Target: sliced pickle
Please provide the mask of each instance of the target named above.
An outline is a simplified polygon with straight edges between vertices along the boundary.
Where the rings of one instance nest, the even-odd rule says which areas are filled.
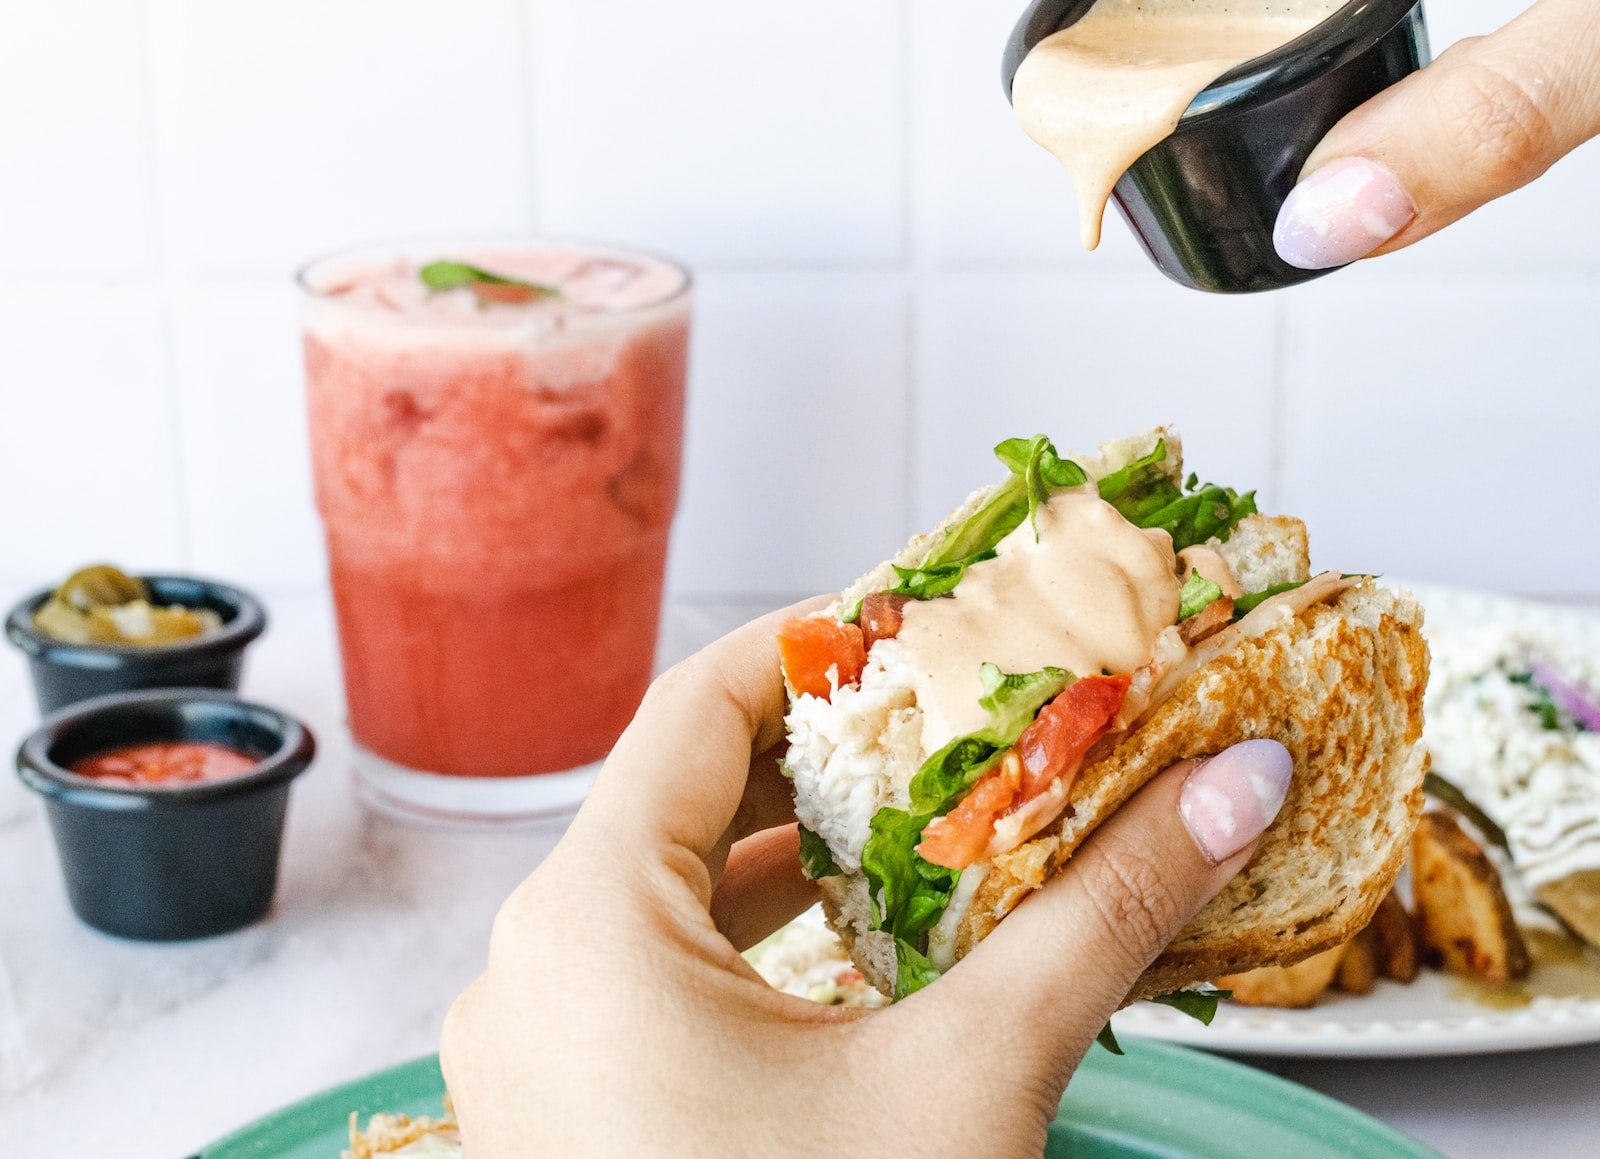
[[[221,618],[214,610],[152,605],[148,587],[143,581],[106,565],[98,565],[75,572],[33,616],[35,628],[54,639],[68,644],[161,645],[197,637],[221,627]]]
[[[97,607],[109,607],[150,600],[150,592],[144,581],[129,575],[110,565],[95,565],[81,569],[70,576],[55,592],[54,598],[64,602],[74,609],[86,613]]]

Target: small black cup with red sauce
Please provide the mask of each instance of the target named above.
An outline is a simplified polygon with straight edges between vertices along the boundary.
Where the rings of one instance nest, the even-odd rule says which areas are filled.
[[[49,717],[22,743],[15,760],[21,780],[44,798],[73,909],[88,924],[110,934],[141,940],[184,940],[221,934],[254,923],[266,915],[274,897],[290,783],[310,766],[316,747],[310,730],[284,713],[211,689],[179,689],[123,693],[85,701]]]

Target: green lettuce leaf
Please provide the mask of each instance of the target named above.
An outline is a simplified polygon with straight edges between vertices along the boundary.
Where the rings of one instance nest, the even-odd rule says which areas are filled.
[[[1273,585],[1263,591],[1247,595],[1235,601],[1234,619],[1238,620],[1274,596],[1303,587],[1305,581],[1290,582]]]
[[[1053,490],[1081,486],[1088,481],[1088,476],[1077,464],[1060,458],[1055,448],[1046,436],[1040,435],[1030,440],[1017,438],[1004,441],[995,448],[996,457],[1024,481],[1027,500],[1027,515],[1038,537],[1037,515],[1039,508],[1047,504]]]
[[[1212,1024],[1220,1002],[1231,999],[1233,992],[1207,988],[1199,990],[1181,990],[1152,997],[1151,1002],[1171,1007],[1207,1026]]]
[[[920,990],[938,978],[940,972],[924,954],[908,941],[896,938],[897,958],[897,974],[894,992],[894,1001],[899,1001]]]
[[[871,820],[871,833],[862,853],[862,867],[868,881],[873,911],[872,929],[886,930],[909,941],[920,943],[922,935],[936,924],[950,900],[961,871],[931,865],[914,852],[923,829],[933,816],[884,807]]]
[[[1040,709],[1076,679],[1065,669],[1049,668],[1036,673],[1007,675],[994,665],[985,663],[980,671],[983,693],[979,702],[990,719],[984,730],[955,740],[927,759],[910,784],[913,810],[931,817],[952,809],[961,795],[998,761],[1033,721]]]
[[[995,455],[1013,474],[1001,484],[978,511],[950,529],[916,569],[898,569],[902,582],[892,591],[922,599],[946,594],[958,584],[968,566],[992,558],[999,543],[1028,518],[1036,519],[1038,508],[1044,504],[1053,490],[1084,484],[1088,475],[1076,464],[1061,458],[1046,436],[1029,439],[1007,439],[995,448]]]
[[[824,839],[803,825],[799,825],[800,855],[803,868],[808,878],[815,880],[838,875],[842,872],[835,862],[828,846]]]
[[[1223,595],[1221,586],[1202,576],[1198,571],[1193,571],[1180,592],[1179,623],[1197,614]]]
[[[1213,1022],[1219,1003],[1232,998],[1232,992],[1207,988],[1203,990],[1182,990],[1152,997],[1149,1001],[1174,1008],[1209,1027]],[[1114,1033],[1111,1023],[1107,1022],[1097,1036],[1096,1042],[1113,1055],[1122,1056],[1126,1053],[1120,1046]]]
[[[994,558],[996,552],[989,550],[951,564],[928,566],[912,569],[894,566],[900,582],[891,590],[891,594],[906,595],[919,600],[933,599],[953,591],[963,578],[968,566]]]
[[[1096,1042],[1113,1055],[1121,1056],[1125,1054],[1117,1040],[1110,1022],[1108,1021],[1097,1035]]]
[[[1231,489],[1212,484],[1201,484],[1192,474],[1183,489],[1167,475],[1163,467],[1167,455],[1165,441],[1161,439],[1148,455],[1103,478],[1098,485],[1100,496],[1115,507],[1129,521],[1142,528],[1168,530],[1177,551],[1215,539],[1226,541],[1239,521],[1256,512],[1253,492],[1242,495]]]
[[[861,860],[873,906],[872,929],[888,931],[920,955],[926,934],[944,914],[961,872],[930,864],[915,852],[927,823],[954,808],[967,791],[1013,745],[1043,707],[1076,679],[1068,671],[1052,667],[1036,673],[1008,675],[990,663],[981,668],[982,694],[979,701],[990,719],[983,730],[954,740],[925,761],[910,785],[911,809],[882,808],[874,816]],[[901,958],[901,978],[924,977],[934,968]]]

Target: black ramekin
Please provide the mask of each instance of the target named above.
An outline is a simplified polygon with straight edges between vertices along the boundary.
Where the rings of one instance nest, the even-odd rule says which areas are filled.
[[[288,715],[208,688],[128,692],[83,702],[48,718],[22,743],[15,760],[22,782],[43,796],[73,908],[86,923],[108,933],[141,940],[183,940],[221,934],[255,922],[266,914],[273,900],[290,782],[310,765],[316,748],[310,731]],[[120,786],[74,775],[69,767],[82,758],[117,747],[168,741],[210,741],[259,757],[258,768],[237,778],[168,788]]]
[[[1149,256],[1165,274],[1185,287],[1239,294],[1284,288],[1332,272],[1297,269],[1277,256],[1272,236],[1278,214],[1314,147],[1344,115],[1427,63],[1430,54],[1422,0],[1352,0],[1311,31],[1274,52],[1241,65],[1204,90],[1188,108],[1174,133],[1142,156],[1116,186],[1114,198]],[[1008,98],[1017,69],[1035,44],[1085,15],[1095,0],[1033,0],[1013,33],[1004,55],[1004,82]]]
[[[33,615],[50,598],[53,588],[34,593],[15,606],[6,618],[6,635],[28,658],[36,701],[43,715],[83,700],[118,692],[157,688],[207,688],[238,690],[245,650],[267,627],[266,613],[260,601],[243,589],[203,579],[161,575],[141,577],[150,588],[155,602],[214,610],[223,622],[217,631],[188,640],[153,646],[68,644],[56,640],[34,627]]]

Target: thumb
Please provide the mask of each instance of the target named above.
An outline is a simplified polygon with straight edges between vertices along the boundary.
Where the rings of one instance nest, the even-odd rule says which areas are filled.
[[[1551,165],[1600,131],[1600,5],[1593,0],[1542,0],[1495,35],[1461,41],[1429,65],[1345,116],[1316,148],[1280,213],[1274,237],[1278,253],[1288,264],[1305,269],[1325,269],[1406,247],[1542,175]]]
[[[1191,918],[1245,866],[1258,838],[1275,818],[1287,793],[1293,768],[1290,753],[1277,741],[1257,740],[1239,744],[1206,761],[1182,763],[1155,778],[1098,827],[1053,880],[1017,908],[958,966],[920,997],[944,1003],[941,1023],[979,1023],[964,1041],[993,1043],[1015,1069],[1019,1064],[1052,1086],[1056,1097],[1086,1048],[1153,960],[1166,948]]]

